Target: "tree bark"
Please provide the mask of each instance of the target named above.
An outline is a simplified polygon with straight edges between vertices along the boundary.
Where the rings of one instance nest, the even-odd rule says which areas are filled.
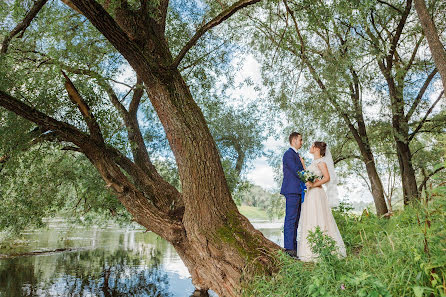
[[[438,32],[436,28],[433,20],[429,14],[424,0],[414,0],[414,5],[416,10],[425,35],[427,39],[430,50],[434,61],[441,76],[444,90],[446,88],[446,51],[443,45],[440,40]]]

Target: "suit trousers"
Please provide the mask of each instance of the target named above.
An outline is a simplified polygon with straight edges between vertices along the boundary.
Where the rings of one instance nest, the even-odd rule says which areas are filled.
[[[288,250],[297,250],[297,233],[298,223],[300,218],[301,206],[301,194],[285,194],[286,202],[286,210],[284,226],[284,248]]]

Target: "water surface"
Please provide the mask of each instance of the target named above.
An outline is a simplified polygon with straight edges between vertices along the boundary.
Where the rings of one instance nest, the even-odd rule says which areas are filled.
[[[68,225],[62,220],[53,220],[47,230],[23,232],[24,244],[19,247],[20,252],[53,250],[59,248],[69,248],[69,251],[0,259],[0,297],[31,296],[105,296],[129,296],[190,297],[194,291],[189,272],[171,245],[154,233],[137,229],[121,228],[111,225],[105,228],[74,228]],[[281,223],[274,223],[258,221],[253,223],[256,228],[263,232],[266,237],[281,245],[283,240],[282,236]],[[212,291],[210,296],[218,296]]]

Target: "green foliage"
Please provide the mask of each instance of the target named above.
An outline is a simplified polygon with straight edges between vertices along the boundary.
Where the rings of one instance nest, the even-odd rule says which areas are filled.
[[[387,196],[394,199],[401,195],[397,192],[400,168],[396,153],[394,135],[398,136],[392,127],[392,111],[395,107],[389,98],[387,81],[382,77],[381,71],[376,62],[388,55],[392,40],[406,3],[402,1],[389,1],[390,5],[381,1],[353,1],[339,0],[331,1],[287,0],[288,5],[295,18],[285,9],[284,1],[265,1],[256,8],[248,12],[251,31],[250,45],[262,66],[262,81],[265,86],[264,100],[268,101],[274,109],[278,109],[287,116],[286,126],[282,133],[286,135],[291,129],[302,132],[305,139],[322,140],[328,143],[335,158],[343,157],[337,165],[338,174],[342,177],[361,176],[365,186],[370,186],[361,154],[350,128],[358,129],[358,114],[364,117],[367,139],[361,139],[368,143]],[[394,67],[390,74],[395,77],[404,102],[402,120],[407,118],[408,134],[413,132],[433,103],[432,94],[440,90],[436,86],[440,79],[438,75],[433,80],[423,97],[418,103],[415,99],[433,66],[431,56],[420,49],[427,48],[426,40],[422,35],[416,11],[412,8],[397,44]],[[437,105],[422,128],[410,142],[412,161],[418,184],[431,173],[441,157],[437,144],[446,124],[443,111]],[[440,32],[444,32],[446,24],[444,20],[445,8],[444,1],[429,1],[428,5]],[[360,96],[359,102],[355,103],[351,95],[354,79],[353,71],[357,76]],[[368,31],[378,36],[376,48],[372,43]],[[415,111],[411,117],[407,113],[413,106]],[[413,63],[408,67],[413,52]],[[415,46],[420,41],[420,47]]]
[[[305,263],[293,260],[284,254],[280,255],[282,265],[280,271],[272,277],[258,277],[254,283],[247,285],[244,296],[377,296],[446,296],[446,285],[444,281],[446,276],[446,230],[446,187],[442,185],[429,191],[423,202],[411,206],[387,219],[379,219],[374,214],[353,215],[341,209],[333,212],[347,249],[347,258],[339,259],[333,255],[334,247],[332,240],[316,230],[309,238],[314,250],[320,255],[316,263]]]
[[[85,226],[89,226],[93,224],[104,225],[110,220],[123,224],[128,224],[131,218],[126,210],[105,186],[104,182],[95,169],[86,158],[78,153],[66,151],[60,151],[60,147],[46,144],[41,144],[40,146],[11,156],[0,173],[0,202],[2,206],[0,210],[0,230],[12,233],[17,233],[28,227],[41,227],[45,226],[44,218],[59,216],[66,217],[71,223]]]

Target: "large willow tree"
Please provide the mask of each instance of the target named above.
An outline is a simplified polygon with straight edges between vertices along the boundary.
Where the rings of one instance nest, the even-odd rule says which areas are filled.
[[[194,285],[201,290],[212,289],[222,296],[236,296],[241,286],[242,276],[248,278],[256,273],[270,273],[276,269],[272,253],[280,248],[267,239],[241,215],[232,199],[217,147],[200,108],[194,99],[181,71],[191,67],[182,63],[188,59],[188,55],[212,28],[224,22],[239,10],[260,0],[241,0],[234,3],[204,1],[205,6],[196,8],[197,14],[181,15],[181,6],[188,3],[175,2],[180,9],[170,9],[168,0],[150,1],[105,1],[81,0],[63,1],[69,8],[56,1],[37,0],[33,3],[18,1],[12,7],[29,4],[26,14],[21,15],[22,20],[11,30],[2,29],[4,36],[1,53],[0,119],[10,127],[9,150],[1,157],[7,160],[14,152],[13,142],[22,136],[32,143],[47,141],[62,144],[63,148],[85,156],[136,222],[159,235],[172,244],[191,273]],[[181,192],[160,175],[147,149],[139,118],[146,105],[151,105],[160,121],[176,161],[181,183]],[[138,79],[126,95],[119,96],[100,72],[101,68],[113,69],[113,65],[120,57],[124,58],[135,72]],[[16,18],[23,10],[18,9],[10,14],[3,14],[3,22]],[[37,78],[31,78],[31,74],[38,71],[52,64],[51,71],[42,72]],[[25,134],[14,134],[18,124],[28,128],[29,133]],[[194,30],[191,23],[204,15],[202,23]],[[186,39],[178,50],[170,43]],[[119,125],[124,126],[125,133],[114,133]],[[190,37],[181,35],[186,30],[195,31]],[[95,84],[88,83],[84,75],[94,78]],[[49,39],[46,30],[57,32]],[[198,64],[203,59],[199,58],[190,65]],[[179,26],[166,27],[168,22]],[[149,100],[142,100],[145,91]],[[27,40],[28,33],[35,37]],[[145,116],[144,122],[151,121]],[[32,27],[38,21],[40,25]]]

